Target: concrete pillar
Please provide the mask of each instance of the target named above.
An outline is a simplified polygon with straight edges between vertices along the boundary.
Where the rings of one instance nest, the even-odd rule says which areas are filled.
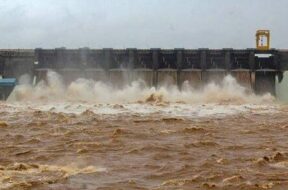
[[[129,58],[128,61],[129,59],[128,65],[128,69],[133,69],[135,64],[136,66],[137,64],[137,60],[138,62],[137,55],[137,49],[135,48],[129,48],[127,49]]]
[[[176,49],[175,48],[176,55],[177,71],[177,85],[180,89],[182,84],[181,77],[181,72],[184,60],[184,48],[178,49],[180,48]]]
[[[157,83],[158,73],[157,71],[159,67],[159,61],[160,49],[151,49],[152,53],[153,71],[154,69],[155,73],[154,71],[153,82],[153,86],[157,87]]]
[[[255,71],[256,67],[255,69],[255,50],[253,49],[246,49],[249,50],[249,66],[251,71]]]
[[[210,50],[205,48],[203,49],[199,49],[200,55],[200,63],[202,71],[205,71],[207,68],[207,51]]]
[[[90,53],[90,49],[88,48],[80,48],[79,51],[80,57],[80,61],[79,65],[81,65],[81,68],[85,69],[85,67],[88,67],[86,66],[90,64],[88,63],[90,58],[89,59]]]
[[[64,48],[57,48],[55,49],[56,59],[56,68],[54,69],[60,69],[65,68],[66,62],[66,54],[65,56],[66,49]]]
[[[276,70],[281,70],[280,57],[278,52],[277,51],[273,51],[273,65],[274,65]]]
[[[288,70],[288,51],[280,51],[278,52],[279,58],[279,66],[281,70]]]
[[[278,83],[281,83],[283,79],[283,71],[280,59],[280,55],[278,51],[274,50],[273,53],[274,57],[273,55],[273,65],[275,65],[277,71],[276,75],[278,79]]]
[[[41,67],[43,63],[42,54],[42,48],[37,48],[34,50],[35,62],[39,63],[36,65],[39,67]]]
[[[255,89],[256,84],[256,74],[255,69],[256,71],[255,64],[255,49],[246,49],[249,50],[249,59],[248,57],[249,62],[249,66],[251,73],[251,84],[252,88],[255,92],[256,88]]]
[[[4,72],[5,60],[0,54],[0,75],[3,76]]]
[[[42,80],[46,80],[47,78],[47,69],[45,67],[43,60],[42,52],[42,48],[36,48],[34,51],[35,58],[33,59],[35,59],[35,63],[36,63],[38,64],[34,65],[34,75],[36,78],[36,83],[37,83]]]
[[[225,53],[224,57],[225,65],[226,70],[229,71],[231,70],[231,51],[233,51],[233,49],[223,49],[224,53]]]
[[[273,95],[277,94],[276,93],[275,84],[275,80],[276,72],[265,72],[259,71],[261,72],[256,72],[255,85],[255,92],[258,94],[271,93]]]
[[[113,49],[109,48],[104,48],[103,51],[104,57],[104,61],[105,65],[104,63],[104,68],[105,70],[109,70],[112,64],[112,59]]]
[[[199,48],[200,58],[200,66],[202,71],[201,73],[201,77],[202,83],[205,83],[206,82],[206,78],[208,77],[205,77],[209,74],[206,72],[207,66],[207,51],[210,49],[204,48],[200,49]]]

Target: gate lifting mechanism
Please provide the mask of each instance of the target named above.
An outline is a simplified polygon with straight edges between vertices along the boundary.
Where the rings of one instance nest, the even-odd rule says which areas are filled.
[[[269,50],[270,48],[270,31],[268,30],[257,30],[256,35],[256,46],[257,50]]]

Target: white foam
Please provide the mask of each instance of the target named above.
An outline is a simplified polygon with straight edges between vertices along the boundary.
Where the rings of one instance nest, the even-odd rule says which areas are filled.
[[[59,113],[69,113],[80,114],[88,110],[96,114],[101,115],[108,115],[112,116],[123,115],[154,116],[180,117],[185,118],[192,118],[215,117],[222,117],[234,115],[241,113],[255,113],[259,114],[263,113],[274,113],[278,112],[279,106],[275,105],[244,104],[242,105],[229,105],[209,104],[199,105],[176,103],[165,105],[160,106],[151,104],[140,104],[136,103],[126,104],[102,104],[74,103],[76,102],[68,103],[69,102],[61,103],[23,103],[15,102],[13,103],[2,103],[1,107],[3,108],[2,111],[11,112],[26,112],[38,110]]]
[[[258,96],[250,92],[236,82],[234,78],[230,76],[225,77],[221,84],[209,83],[200,90],[196,90],[187,85],[181,91],[175,86],[152,88],[146,86],[140,81],[135,81],[121,89],[115,88],[107,84],[101,82],[84,79],[78,79],[66,87],[62,81],[62,77],[54,72],[48,72],[47,82],[40,81],[35,87],[24,81],[14,89],[7,102],[3,102],[1,106],[2,109],[10,112],[36,110],[79,114],[87,110],[92,111],[97,114],[115,115],[120,114],[130,114],[147,115],[158,114],[166,116],[175,116],[192,118],[214,116],[220,117],[255,110],[262,113],[266,112],[276,111],[277,107],[274,102],[274,97],[269,94],[262,96]]]

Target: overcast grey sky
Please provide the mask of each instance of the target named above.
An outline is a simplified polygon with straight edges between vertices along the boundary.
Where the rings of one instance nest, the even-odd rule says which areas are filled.
[[[74,48],[84,47],[97,48],[109,47],[116,48],[126,48],[130,47],[145,48],[157,47],[164,48],[235,48],[250,48],[255,46],[255,30],[260,29],[270,29],[272,34],[272,47],[277,48],[287,48],[288,40],[288,0],[0,0],[0,48],[34,48],[38,47],[49,48],[61,47]]]

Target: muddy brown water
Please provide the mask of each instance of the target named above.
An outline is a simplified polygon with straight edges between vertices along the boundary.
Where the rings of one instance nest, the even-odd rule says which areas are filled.
[[[0,116],[0,189],[76,189],[188,189],[288,189],[288,125],[287,120],[288,111],[287,107],[280,107],[277,112],[262,112],[255,109],[237,114],[218,117],[213,116],[194,118],[165,116],[157,113],[142,115],[134,113],[121,113],[112,115],[98,114],[88,110],[80,114],[43,111],[30,108],[10,112],[4,109],[5,104],[1,104],[2,110]],[[114,105],[119,107],[121,110],[121,105]]]

